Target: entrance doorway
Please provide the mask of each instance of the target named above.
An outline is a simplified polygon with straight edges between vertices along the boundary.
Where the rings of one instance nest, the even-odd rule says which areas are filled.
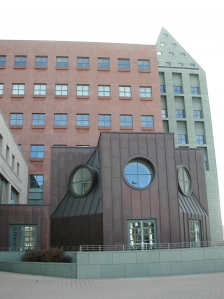
[[[156,239],[156,224],[155,220],[130,220],[129,219],[128,224],[129,242],[131,249],[138,250],[142,250],[155,249]]]

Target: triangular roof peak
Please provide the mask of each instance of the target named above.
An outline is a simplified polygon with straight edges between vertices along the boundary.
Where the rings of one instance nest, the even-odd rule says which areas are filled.
[[[178,42],[163,26],[162,28],[156,43],[158,58],[159,67],[183,68],[198,69],[202,69],[198,63],[191,56]]]

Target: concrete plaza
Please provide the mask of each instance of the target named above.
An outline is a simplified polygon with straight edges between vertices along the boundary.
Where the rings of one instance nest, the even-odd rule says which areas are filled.
[[[28,275],[4,272],[0,272],[0,299],[48,299],[67,299],[71,298],[76,299],[108,299],[112,298],[123,299],[132,299],[136,298],[141,299],[188,299],[212,298],[219,299],[224,299],[224,273],[203,274],[171,276],[119,279],[95,279],[91,280],[69,279],[41,276]]]

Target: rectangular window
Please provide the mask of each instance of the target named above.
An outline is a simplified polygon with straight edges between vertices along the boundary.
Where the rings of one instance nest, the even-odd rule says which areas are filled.
[[[3,137],[0,133],[0,153],[2,153],[3,143]]]
[[[14,62],[14,66],[20,66],[25,67],[27,64],[27,56],[15,56]]]
[[[201,228],[200,221],[198,220],[190,220],[190,237],[191,247],[200,247],[201,243]]]
[[[110,86],[98,86],[98,96],[105,97],[110,97],[111,93],[110,92]]]
[[[77,67],[80,68],[89,68],[89,58],[87,57],[78,57],[77,60]]]
[[[106,126],[104,127],[110,127],[111,125],[111,115],[98,115],[98,126],[102,127]]]
[[[129,86],[119,86],[119,97],[122,97],[131,98],[131,87]]]
[[[22,126],[23,124],[23,114],[21,113],[11,113],[10,116],[10,126]]]
[[[198,95],[199,93],[199,87],[192,87],[191,85],[191,94],[195,94]]]
[[[22,144],[18,144],[18,147],[21,152],[22,150]]]
[[[132,115],[120,115],[120,126],[123,127],[133,127],[133,119]]]
[[[183,66],[183,63],[178,63],[178,66]]]
[[[40,174],[33,174],[31,175],[30,176],[29,196],[29,203],[32,204],[42,204],[43,202],[43,196],[44,180],[44,176]]]
[[[165,93],[165,85],[160,85],[160,93]]]
[[[195,110],[193,111],[194,119],[201,119],[202,117],[202,111],[200,110]]]
[[[90,125],[90,121],[89,114],[77,114],[76,117],[76,125],[79,126],[85,126],[83,127],[88,126]]]
[[[34,95],[44,96],[46,95],[47,85],[45,84],[34,84]]]
[[[162,109],[162,118],[167,118],[167,110],[166,109]]]
[[[6,179],[0,174],[0,204],[7,204],[8,202],[8,183]]]
[[[56,57],[56,67],[66,67],[67,69],[68,65],[68,57]]]
[[[187,136],[184,134],[178,134],[178,144],[187,144]]]
[[[118,59],[118,69],[127,69],[125,70],[130,69],[130,59]]]
[[[154,126],[154,116],[141,116],[141,126],[144,128],[153,128]]]
[[[173,90],[174,94],[182,94],[182,86],[173,86]]]
[[[205,140],[204,135],[196,135],[196,143],[199,144],[205,144]]]
[[[10,205],[11,204],[18,204],[19,195],[17,191],[13,188],[11,188]]]
[[[25,84],[12,84],[12,95],[24,95],[25,93]]]
[[[44,145],[31,145],[31,150],[30,157],[33,158],[43,159],[44,157]]]
[[[101,69],[109,69],[110,67],[110,59],[108,58],[98,58],[98,68]]]
[[[195,64],[194,63],[190,63],[191,68],[192,67],[195,67]]]
[[[166,62],[167,67],[168,66],[171,66],[171,62]]]
[[[45,126],[45,114],[43,113],[39,114],[32,114],[32,126]]]
[[[180,109],[176,109],[176,118],[184,118],[185,116],[184,110]]]
[[[148,60],[138,60],[138,70],[150,70],[150,61]]]
[[[15,163],[15,157],[16,156],[12,155],[12,168],[14,171]]]
[[[89,85],[77,85],[77,96],[82,96],[86,97],[84,96],[89,96]]]
[[[9,161],[9,150],[10,150],[7,144],[6,147],[6,160]]]
[[[175,54],[173,52],[169,52],[169,55],[173,56]]]
[[[11,232],[10,230],[11,238],[11,249],[14,251],[23,251],[32,250],[36,249],[36,225],[11,225]]]
[[[150,87],[140,87],[140,98],[151,98],[152,96],[152,88]]]
[[[67,114],[54,114],[54,126],[67,126],[67,122],[68,118]]]
[[[68,94],[68,86],[67,84],[63,84],[63,85],[56,84],[55,87],[55,95],[58,96],[67,96]]]
[[[0,95],[3,95],[4,88],[4,84],[2,83],[0,83]]]
[[[6,66],[6,56],[4,55],[0,55],[0,67]]]
[[[181,56],[186,56],[186,54],[184,53],[180,53]]]
[[[36,56],[35,59],[35,66],[38,67],[47,67],[48,65],[48,57],[46,56]]]
[[[17,172],[16,170],[17,176],[19,176],[20,172],[20,166],[18,162],[17,163]]]

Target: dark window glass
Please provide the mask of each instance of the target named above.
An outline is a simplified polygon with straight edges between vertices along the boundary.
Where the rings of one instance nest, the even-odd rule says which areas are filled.
[[[138,60],[138,69],[141,70],[150,70],[150,61],[148,60]]]
[[[98,126],[111,126],[111,115],[98,115]]]
[[[48,57],[46,56],[36,56],[35,59],[35,66],[47,67],[48,65]]]
[[[142,127],[146,127],[153,128],[154,126],[154,116],[141,116],[141,125]]]
[[[174,95],[175,94],[182,94],[182,86],[173,86]]]
[[[200,110],[194,110],[193,113],[195,119],[201,119],[202,117],[202,111]]]
[[[191,94],[195,94],[198,95],[199,93],[199,87],[191,87]]]
[[[130,69],[130,60],[128,59],[118,59],[118,69]]]
[[[165,85],[160,85],[160,93],[165,93]]]
[[[22,126],[23,124],[23,114],[21,113],[15,114],[17,113],[11,113],[10,116],[10,125],[13,126]]]
[[[6,56],[0,56],[0,66],[6,66]]]
[[[68,57],[56,57],[56,67],[68,67]]]
[[[31,158],[38,158],[43,159],[44,157],[44,145],[31,145]]]
[[[178,144],[187,144],[187,136],[184,134],[178,134]]]
[[[133,125],[133,117],[130,115],[120,115],[120,126],[123,127],[132,127]]]
[[[98,58],[98,68],[109,69],[110,67],[110,59],[108,58]]]
[[[45,124],[45,114],[32,114],[32,126],[44,126]]]
[[[89,126],[90,124],[89,114],[77,114],[76,117],[76,125],[79,126]]]
[[[11,225],[10,235],[11,239],[11,249],[14,251],[23,251],[32,250],[36,249],[36,225]]]
[[[199,144],[204,144],[205,142],[204,135],[196,135],[196,143]]]
[[[81,58],[77,58],[77,67],[80,68],[89,68],[89,58],[79,57]]]
[[[176,118],[184,118],[185,116],[184,110],[180,109],[176,109]]]
[[[27,62],[27,57],[25,56],[15,56],[14,65],[15,66],[26,66]]]

